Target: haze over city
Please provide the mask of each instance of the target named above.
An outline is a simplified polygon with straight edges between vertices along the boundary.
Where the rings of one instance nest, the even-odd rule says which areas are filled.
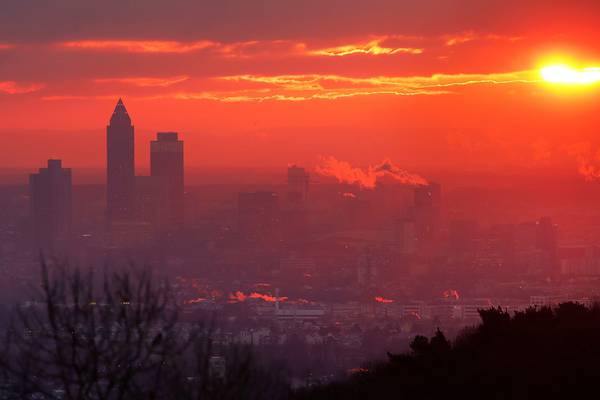
[[[0,7],[0,302],[0,398],[55,399],[312,399],[395,398],[398,392],[412,398],[578,398],[597,382],[600,326],[600,113],[600,3],[591,0],[559,1],[474,0],[372,1],[129,1],[7,0]]]

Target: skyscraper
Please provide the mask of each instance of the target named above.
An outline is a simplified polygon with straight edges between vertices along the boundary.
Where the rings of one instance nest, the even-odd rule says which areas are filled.
[[[166,185],[168,185],[169,209],[170,221],[172,226],[182,225],[184,220],[184,164],[183,141],[179,140],[177,132],[159,132],[157,135],[157,140],[151,142],[151,176],[157,178],[162,178]]]
[[[287,174],[287,181],[288,185],[287,194],[287,200],[294,202],[302,202],[307,200],[309,187],[309,175],[304,168],[294,165],[288,167]]]
[[[107,216],[109,222],[133,220],[134,216],[135,186],[134,153],[134,127],[126,109],[121,99],[119,99],[107,127]]]
[[[306,237],[308,230],[308,205],[309,175],[304,168],[294,165],[288,166],[287,173],[287,185],[286,194],[282,203],[281,215],[282,221],[282,232],[287,241],[288,246],[296,247],[301,244]]]
[[[30,207],[31,213],[34,251],[46,257],[63,256],[67,254],[71,231],[72,199],[71,169],[62,168],[61,160],[52,160],[48,160],[47,168],[40,168],[38,173],[31,174],[29,179],[30,193]]]
[[[441,211],[441,186],[436,183],[430,183],[427,185],[415,187],[414,198],[414,207],[412,207],[412,218],[415,223],[415,233],[420,245],[423,245],[431,241],[437,234],[440,227]]]

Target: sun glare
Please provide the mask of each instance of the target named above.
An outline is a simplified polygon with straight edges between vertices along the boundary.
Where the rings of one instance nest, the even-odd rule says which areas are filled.
[[[600,82],[600,68],[596,67],[591,67],[580,69],[575,68],[565,65],[559,64],[561,65],[553,65],[547,66],[541,69],[540,74],[544,81],[551,83],[562,84],[581,85],[592,84]]]

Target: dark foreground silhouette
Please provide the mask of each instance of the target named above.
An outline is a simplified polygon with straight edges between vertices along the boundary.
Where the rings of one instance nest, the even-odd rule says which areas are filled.
[[[435,399],[563,399],[596,398],[600,382],[600,306],[587,307],[573,303],[564,303],[554,308],[531,309],[511,315],[500,308],[480,311],[482,322],[479,326],[466,330],[451,344],[439,330],[430,340],[420,335],[411,343],[411,352],[403,355],[388,354],[389,360],[355,374],[347,381],[316,388],[298,394],[298,399]]]
[[[4,326],[0,351],[0,397],[8,399],[262,399],[412,399],[562,399],[595,397],[600,380],[600,305],[588,307],[573,303],[565,303],[553,308],[530,309],[512,315],[499,308],[480,311],[482,324],[466,330],[451,344],[439,329],[431,339],[418,335],[411,344],[411,352],[400,355],[389,354],[388,362],[373,365],[343,381],[308,389],[292,394],[283,369],[257,363],[250,349],[234,346],[223,346],[213,340],[212,330],[205,325],[178,322],[179,310],[168,283],[154,280],[148,273],[133,274],[126,272],[83,273],[63,267],[48,268],[42,263],[41,283],[35,304],[18,306],[8,325]]]
[[[251,349],[239,345],[223,346],[214,340],[213,329],[204,321],[185,323],[179,320],[180,311],[169,283],[156,278],[148,271],[81,271],[61,264],[49,266],[42,262],[40,286],[32,294],[33,302],[18,305],[7,323],[0,324],[0,399],[77,400],[128,400],[265,399],[289,398],[289,389],[282,370],[259,364],[252,355]]]

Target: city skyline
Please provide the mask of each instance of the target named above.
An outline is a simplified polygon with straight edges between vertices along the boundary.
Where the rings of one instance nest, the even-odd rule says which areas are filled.
[[[0,268],[0,399],[237,399],[294,400],[433,399],[581,399],[594,392],[600,373],[596,366],[600,351],[600,0],[101,0],[1,0],[0,11]]]

